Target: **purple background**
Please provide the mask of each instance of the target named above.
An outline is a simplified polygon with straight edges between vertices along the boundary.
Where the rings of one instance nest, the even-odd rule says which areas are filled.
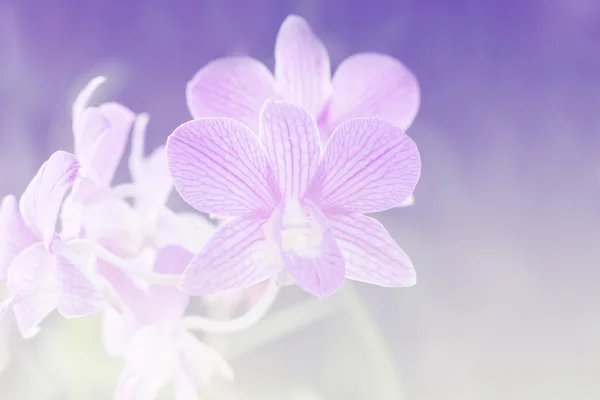
[[[600,399],[600,67],[600,2],[593,0],[499,0],[245,1],[15,1],[0,0],[0,196],[22,190],[41,162],[58,147],[72,150],[69,107],[77,91],[93,76],[102,73],[110,79],[97,98],[116,99],[138,112],[150,112],[150,146],[160,145],[175,126],[189,118],[184,95],[185,84],[202,65],[215,58],[238,53],[250,54],[272,67],[275,35],[282,21],[290,12],[304,16],[328,47],[334,68],[346,56],[363,51],[379,51],[399,57],[417,75],[422,89],[421,111],[409,133],[419,145],[423,162],[422,179],[416,191],[416,206],[377,215],[413,259],[420,277],[417,287],[399,290],[359,287],[385,336],[398,366],[408,399]],[[252,360],[268,372],[255,378],[269,386],[276,373],[319,386],[327,399],[345,395],[341,384],[327,383],[327,376],[309,377],[318,358],[307,358],[320,332],[291,337],[285,359],[270,359],[276,366],[261,365],[259,353]],[[251,379],[243,365],[238,377],[242,386]]]

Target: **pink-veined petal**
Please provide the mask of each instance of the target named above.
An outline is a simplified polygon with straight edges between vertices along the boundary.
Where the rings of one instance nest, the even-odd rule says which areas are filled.
[[[206,295],[243,288],[262,281],[274,275],[276,271],[268,260],[262,227],[265,221],[241,217],[226,223],[220,227],[200,253],[191,260],[184,273],[181,286],[187,293],[198,295]]]
[[[28,228],[23,220],[19,210],[17,201],[14,196],[8,195],[3,200],[0,206],[0,280],[6,279],[6,273],[10,264],[19,253],[39,240],[33,232]]]
[[[331,130],[344,121],[355,118],[374,117],[386,120],[405,130],[409,128],[415,117],[419,108],[420,96],[419,86],[415,77],[401,62],[390,56],[377,53],[360,53],[352,56],[343,61],[334,73],[332,82],[333,88],[333,94],[327,110],[327,124]]]
[[[304,110],[290,103],[279,101],[267,101],[261,111],[260,118],[260,141],[265,150],[283,198],[301,198],[309,185],[316,172],[321,152],[319,131],[315,120]]]
[[[107,301],[98,289],[95,283],[85,274],[85,270],[91,269],[95,269],[96,258],[90,255],[85,262],[92,265],[77,265],[74,261],[62,256],[57,256],[57,285],[59,293],[58,302],[58,310],[61,315],[66,318],[73,318],[93,315],[108,305]]]
[[[345,261],[324,215],[313,205],[307,204],[305,209],[309,212],[316,229],[310,232],[310,241],[315,235],[320,235],[320,239],[314,248],[306,254],[290,249],[286,249],[285,238],[279,238],[281,255],[286,270],[300,287],[307,292],[320,298],[331,295],[341,287],[344,281],[345,271]]]
[[[303,108],[317,118],[332,93],[331,78],[331,68],[328,54],[324,45],[314,34],[306,21],[301,17],[294,15],[289,15],[281,26],[276,40],[275,51],[275,76],[277,92],[283,96],[283,100],[291,102]]]
[[[382,211],[401,205],[412,193],[419,179],[421,165],[419,153],[415,144],[401,129],[383,120],[371,118],[349,120],[336,128],[325,149],[319,169],[307,196],[313,202],[326,214],[335,213],[366,213]]]
[[[16,299],[13,305],[13,309],[19,329],[23,337],[28,338],[34,336],[39,330],[39,323],[57,307],[58,300],[56,286],[56,259],[45,249],[44,244],[40,242],[33,245],[24,250],[13,260],[7,272],[7,287]]]
[[[276,98],[274,77],[264,64],[250,57],[237,56],[219,59],[211,62],[199,70],[187,86],[187,103],[193,118],[212,117],[227,117],[240,121],[250,128],[253,132],[257,132],[259,111],[266,100]]]
[[[48,247],[55,234],[55,228],[60,208],[66,193],[70,188],[78,173],[79,163],[72,154],[62,151],[57,151],[43,164],[24,192],[19,203],[19,208],[25,222],[31,229],[39,233]]]
[[[328,222],[346,261],[346,278],[387,287],[401,287],[414,285],[416,281],[416,275],[412,262],[402,249],[398,246],[384,227],[375,219],[361,215],[347,216],[338,215],[328,217]]]
[[[278,201],[278,194],[274,194],[272,186],[272,172],[268,166],[266,157],[258,143],[258,137],[242,124],[231,119],[223,118],[205,118],[187,122],[175,129],[167,141],[167,152],[169,168],[177,190],[186,202],[201,212],[237,216],[248,214],[268,215]]]

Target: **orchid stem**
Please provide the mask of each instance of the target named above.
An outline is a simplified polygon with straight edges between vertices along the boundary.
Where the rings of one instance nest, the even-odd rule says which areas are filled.
[[[131,183],[125,183],[116,186],[112,188],[112,194],[117,197],[122,199],[129,198],[134,198],[138,197],[140,193],[139,188],[135,184]]]
[[[245,314],[237,318],[229,320],[213,320],[209,318],[201,316],[188,316],[184,317],[184,323],[187,328],[191,330],[197,330],[209,333],[231,333],[244,330],[254,325],[262,319],[267,314],[274,302],[279,292],[280,287],[275,280],[270,280],[268,286],[260,300]]]
[[[88,239],[76,239],[68,243],[71,245],[80,246],[85,250],[92,252],[95,256],[109,263],[113,266],[128,274],[145,280],[150,284],[166,286],[178,286],[181,279],[181,275],[163,274],[137,269],[132,266],[132,262],[125,260],[111,252],[102,246]]]
[[[382,383],[379,387],[385,390],[386,398],[392,400],[399,400],[403,398],[403,392],[393,360],[390,356],[390,349],[387,348],[386,341],[370,316],[368,310],[358,294],[352,285],[347,283],[344,288],[338,295],[341,302],[346,309],[348,313],[354,321],[358,331],[364,339],[365,344],[373,361],[373,365],[381,369],[377,375],[381,378]]]
[[[332,302],[323,302],[319,300],[311,299],[287,307],[270,315],[259,324],[247,331],[242,335],[231,343],[231,348],[224,352],[229,359],[237,358],[252,350],[271,342],[275,341],[289,334],[332,316],[338,309],[336,303]]]

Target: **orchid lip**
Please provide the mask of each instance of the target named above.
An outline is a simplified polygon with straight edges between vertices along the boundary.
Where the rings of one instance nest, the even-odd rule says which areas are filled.
[[[300,257],[307,258],[314,257],[319,254],[323,238],[323,233],[317,220],[312,217],[308,210],[303,207],[298,199],[287,199],[272,215],[263,227],[269,255],[274,265],[283,266],[283,261],[281,257],[281,252],[290,253]],[[276,220],[281,217],[279,229]]]

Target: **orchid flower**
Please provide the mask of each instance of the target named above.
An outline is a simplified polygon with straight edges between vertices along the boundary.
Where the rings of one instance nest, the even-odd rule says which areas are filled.
[[[257,133],[259,112],[266,99],[277,99],[290,102],[304,109],[316,119],[324,142],[334,129],[345,120],[362,117],[374,117],[386,120],[405,130],[412,124],[419,108],[420,92],[416,78],[401,62],[390,56],[378,53],[362,53],[353,55],[343,61],[332,76],[329,56],[325,47],[304,19],[295,15],[289,15],[282,24],[275,43],[275,70],[273,75],[259,60],[244,56],[228,57],[213,61],[198,71],[188,84],[186,93],[188,108],[194,118],[209,117],[230,117],[243,123]],[[415,202],[411,194],[400,206],[409,206]]]
[[[227,118],[206,118],[190,121],[178,127],[167,140],[169,168],[177,190],[184,200],[199,211],[236,217],[220,227],[201,252],[194,256],[184,272],[180,287],[188,293],[202,295],[243,288],[274,276],[291,277],[303,290],[320,297],[331,295],[343,284],[344,277],[383,286],[410,286],[416,282],[413,264],[378,221],[362,214],[387,210],[405,201],[412,192],[420,177],[420,157],[415,144],[400,128],[377,118],[353,119],[338,126],[322,150],[317,122],[304,110],[287,102],[267,101],[261,111],[258,137],[243,123]]]
[[[69,318],[91,315],[106,306],[107,302],[99,287],[101,280],[95,273],[95,257],[91,254],[74,250],[55,233],[55,227],[62,201],[66,193],[75,181],[80,165],[73,155],[59,150],[51,156],[41,167],[22,195],[18,203],[14,197],[10,195],[5,197],[0,208],[0,278],[5,279],[11,295],[4,303],[0,314],[12,307],[21,333],[25,338],[34,336],[38,331],[40,322],[55,309],[63,316]]]
[[[104,316],[103,337],[107,352],[112,356],[124,358],[125,364],[116,391],[115,400],[152,399],[156,397],[158,390],[170,381],[173,381],[177,400],[195,399],[197,383],[206,384],[210,383],[211,377],[215,375],[231,380],[234,375],[226,360],[213,349],[199,341],[184,325],[183,315],[189,301],[189,296],[173,288],[151,285],[145,290],[137,286],[129,277],[107,265],[103,265],[104,272],[123,299],[127,311],[121,314],[112,309],[107,309]],[[158,251],[154,265],[154,271],[163,274],[179,275],[193,255],[178,246],[168,246]]]
[[[102,77],[96,77],[90,81],[77,97],[72,108],[72,114],[74,142],[74,153],[81,164],[81,171],[73,185],[72,193],[67,197],[61,215],[61,220],[63,228],[62,234],[66,237],[71,238],[78,237],[84,220],[89,215],[98,213],[84,206],[97,203],[102,197],[106,195],[125,148],[135,115],[131,110],[117,103],[111,102],[102,104],[96,108],[88,106],[91,96],[106,79]]]

